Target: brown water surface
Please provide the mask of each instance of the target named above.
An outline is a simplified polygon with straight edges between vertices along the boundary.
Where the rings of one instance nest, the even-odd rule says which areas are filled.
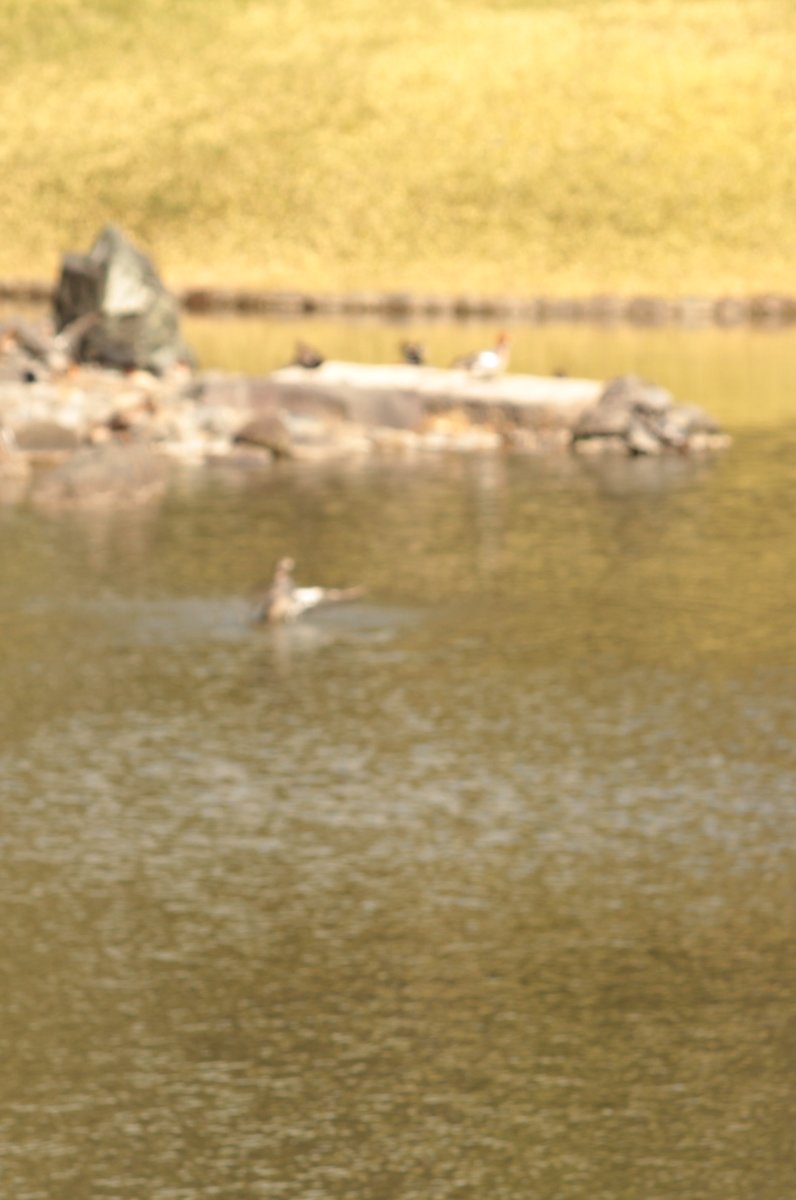
[[[180,475],[157,507],[48,516],[21,506],[0,509],[0,772],[3,786],[0,951],[0,1193],[12,1200],[387,1199],[786,1200],[794,1195],[794,796],[796,792],[796,426],[783,418],[793,400],[772,367],[751,397],[732,449],[715,462],[446,457],[281,467],[266,473]],[[247,625],[247,594],[283,552],[295,554],[303,581],[368,585],[367,599],[274,632]],[[732,353],[710,335],[667,369],[714,412],[716,396],[701,381],[724,378]],[[620,351],[606,331],[594,358],[572,356],[577,373],[596,374]]]

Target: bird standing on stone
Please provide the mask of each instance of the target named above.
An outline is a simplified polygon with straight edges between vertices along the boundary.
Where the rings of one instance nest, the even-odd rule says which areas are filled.
[[[425,365],[425,349],[421,342],[413,341],[402,341],[399,347],[403,360],[407,363],[413,365]]]
[[[318,587],[298,587],[293,580],[294,559],[287,557],[279,560],[270,586],[257,603],[253,618],[254,622],[275,624],[294,621],[305,612],[320,605],[344,602],[356,599],[364,593],[361,587],[338,589]]]
[[[300,366],[306,369],[316,369],[323,365],[325,358],[314,346],[299,340],[296,344],[293,358],[290,365]]]
[[[501,332],[497,337],[494,347],[478,351],[455,359],[452,366],[467,369],[472,375],[482,378],[494,377],[507,369],[510,355],[511,339],[507,333]]]

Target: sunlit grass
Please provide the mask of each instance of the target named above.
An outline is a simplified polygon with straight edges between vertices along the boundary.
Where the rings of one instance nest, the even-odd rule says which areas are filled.
[[[652,290],[673,293],[793,289],[796,254],[796,88],[791,67],[796,47],[796,8],[784,0],[422,0],[226,0],[0,0],[0,208],[4,220],[0,275],[51,275],[63,248],[84,248],[107,220],[119,222],[153,253],[170,281],[312,288],[407,288],[446,292],[575,293]]]

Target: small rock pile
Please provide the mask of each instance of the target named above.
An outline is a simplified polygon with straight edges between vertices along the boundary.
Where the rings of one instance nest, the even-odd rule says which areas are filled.
[[[217,372],[199,372],[179,363],[160,375],[141,370],[121,371],[94,364],[63,364],[64,346],[44,329],[13,321],[0,332],[0,473],[3,495],[9,495],[9,480],[30,479],[36,497],[54,504],[149,495],[165,482],[168,460],[189,464],[264,465],[280,459],[312,459],[395,450],[531,449],[541,453],[571,446],[578,454],[616,452],[626,455],[696,454],[721,448],[729,441],[713,420],[699,409],[674,404],[668,392],[628,376],[610,382],[594,405],[573,414],[572,420],[523,442],[512,424],[515,436],[500,435],[504,423],[455,409],[444,428],[432,405],[427,412],[415,395],[392,398],[407,418],[400,428],[395,415],[385,424],[384,399],[347,407],[331,397],[283,387],[271,377],[253,378]]]
[[[571,443],[574,450],[580,453],[618,452],[635,456],[673,452],[682,454],[703,452],[722,448],[730,441],[715,421],[701,409],[694,406],[676,404],[669,392],[634,375],[624,375],[611,380],[606,386],[595,405],[584,412],[573,427]]]

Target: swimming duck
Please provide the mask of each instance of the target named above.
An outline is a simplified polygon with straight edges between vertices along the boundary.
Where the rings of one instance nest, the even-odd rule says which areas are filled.
[[[455,359],[452,366],[467,369],[472,375],[482,378],[492,377],[507,369],[509,359],[511,338],[507,333],[501,332],[497,337],[494,348],[484,349]]]
[[[297,587],[293,578],[295,563],[292,558],[284,557],[277,564],[272,583],[258,602],[253,617],[254,622],[277,623],[293,621],[310,609],[326,604],[354,600],[363,594],[363,588],[334,589],[319,587]]]

